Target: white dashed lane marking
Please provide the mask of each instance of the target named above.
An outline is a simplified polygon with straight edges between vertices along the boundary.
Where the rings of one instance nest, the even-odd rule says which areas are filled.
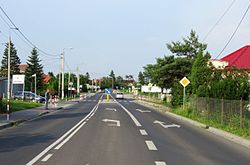
[[[148,135],[146,131],[144,130],[140,130],[141,135],[145,136]]]
[[[154,141],[148,141],[150,140],[146,141],[145,142],[149,150],[156,151],[158,150],[153,142]]]
[[[45,162],[52,156],[54,155],[52,154],[48,154],[48,155],[41,160],[41,161]]]

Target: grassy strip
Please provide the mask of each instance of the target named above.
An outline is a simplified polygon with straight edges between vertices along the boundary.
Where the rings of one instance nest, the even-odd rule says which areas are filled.
[[[250,139],[250,129],[248,128],[246,128],[240,129],[240,127],[235,125],[230,125],[222,123],[215,118],[216,117],[212,117],[202,116],[202,115],[197,113],[191,109],[184,109],[179,107],[177,108],[173,108],[172,107],[171,112],[176,114],[182,116],[186,117],[199,122],[215,128],[217,128],[231,133],[236,135],[244,137],[248,139]]]
[[[23,110],[30,109],[42,106],[44,104],[33,102],[27,102],[19,100],[11,100],[10,103],[10,111],[13,112]],[[1,111],[2,113],[6,112],[6,101],[3,101],[2,104]]]

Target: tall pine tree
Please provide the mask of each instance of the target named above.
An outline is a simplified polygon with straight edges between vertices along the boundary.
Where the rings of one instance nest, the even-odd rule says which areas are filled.
[[[43,88],[44,83],[43,82],[43,65],[39,63],[42,61],[39,59],[39,55],[36,49],[37,48],[33,48],[31,54],[28,58],[30,58],[27,61],[27,65],[28,65],[25,73],[26,81],[26,85],[25,83],[26,90],[34,90],[34,77],[31,76],[35,74],[36,74],[36,83],[37,91],[40,92]]]
[[[13,43],[11,42],[10,41],[10,72],[11,76],[14,74],[19,74],[20,72],[19,66],[21,63],[20,59],[17,55],[17,50],[15,48]],[[9,44],[7,43],[5,44],[6,48],[5,48],[1,64],[0,76],[5,77],[7,77],[8,73],[8,54]]]

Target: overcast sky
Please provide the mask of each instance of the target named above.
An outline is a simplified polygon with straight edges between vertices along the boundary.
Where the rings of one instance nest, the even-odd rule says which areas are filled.
[[[139,71],[143,71],[143,66],[150,63],[155,63],[155,58],[170,54],[166,47],[166,43],[173,41],[178,41],[189,35],[191,29],[194,29],[202,40],[207,33],[232,2],[232,0],[123,0],[16,0],[1,0],[0,5],[7,13],[16,25],[36,46],[45,51],[54,54],[60,54],[64,48],[73,47],[73,50],[65,49],[65,57],[66,61],[65,70],[66,72],[70,70],[75,71],[78,65],[82,73],[89,72],[92,77],[99,77],[108,75],[113,68],[115,74],[123,76],[127,74],[131,74],[137,77]],[[236,0],[231,9],[205,41],[208,45],[208,50],[214,58],[217,56],[224,46],[233,32],[250,2],[249,0]],[[245,45],[249,44],[250,40],[250,14],[249,12],[232,41],[223,53],[221,57]],[[31,48],[12,31],[11,36],[23,64],[30,54]],[[44,54],[40,53],[45,72],[51,71],[59,73],[60,60],[45,56]],[[6,42],[9,32],[9,28],[0,17],[0,43]],[[4,46],[1,46],[0,53],[2,57]],[[7,20],[1,12],[0,15]]]

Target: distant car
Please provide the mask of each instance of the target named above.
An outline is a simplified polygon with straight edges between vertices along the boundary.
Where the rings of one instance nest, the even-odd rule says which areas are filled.
[[[122,93],[116,93],[116,99],[124,99],[124,94]]]
[[[45,97],[44,97],[37,95],[35,99],[35,101],[41,103],[45,102]]]
[[[45,98],[41,96],[37,95],[34,95],[36,94],[31,92],[31,91],[19,91],[15,93],[13,97],[15,100],[21,100],[33,102],[41,102],[39,103],[45,102]]]

